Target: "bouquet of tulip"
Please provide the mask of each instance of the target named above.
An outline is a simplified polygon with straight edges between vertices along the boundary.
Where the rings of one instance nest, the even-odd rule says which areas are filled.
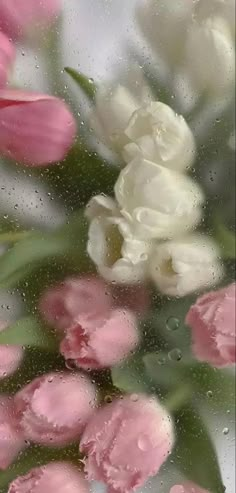
[[[108,493],[130,493],[155,480],[161,493],[223,493],[225,488],[212,434],[208,428],[209,416],[214,413],[223,424],[222,435],[229,434],[235,395],[232,369],[235,362],[235,289],[234,276],[235,246],[233,202],[234,153],[235,143],[233,101],[235,55],[234,38],[234,0],[149,0],[137,2],[135,16],[142,36],[146,39],[149,56],[143,56],[136,47],[129,48],[132,64],[127,77],[122,74],[109,82],[94,80],[70,67],[61,66],[58,39],[63,12],[59,0],[0,0],[0,193],[6,203],[8,196],[19,197],[9,213],[0,198],[0,285],[1,293],[12,293],[23,300],[19,314],[10,321],[8,305],[0,314],[0,493],[89,493],[97,481],[105,485]],[[42,24],[45,29],[42,44],[50,78],[51,94],[41,94],[15,86],[10,74],[17,46],[22,42],[36,46]],[[53,200],[61,217],[56,225],[49,219],[49,229],[36,222],[27,228],[23,220],[26,209],[41,208],[37,196],[43,188],[45,202]],[[81,101],[80,112],[65,79],[77,92],[77,100]],[[20,197],[30,184],[31,190],[25,203]]]

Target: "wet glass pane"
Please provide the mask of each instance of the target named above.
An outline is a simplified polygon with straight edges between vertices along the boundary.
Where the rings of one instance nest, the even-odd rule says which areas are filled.
[[[229,0],[0,0],[0,493],[133,493],[235,493],[235,155],[235,2]]]

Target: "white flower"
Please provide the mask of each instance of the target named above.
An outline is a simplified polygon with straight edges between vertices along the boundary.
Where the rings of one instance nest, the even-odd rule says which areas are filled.
[[[125,221],[120,214],[115,202],[111,198],[100,195],[93,198],[88,205],[86,214],[90,221],[87,250],[91,258],[96,265],[100,275],[110,282],[125,283],[137,283],[144,279],[147,275],[147,262],[152,245],[147,241],[142,241],[133,237],[124,235],[125,229]]]
[[[233,87],[235,75],[235,51],[234,42],[229,24],[223,17],[209,17],[201,22],[195,21],[192,25],[188,32],[186,43],[186,49],[188,70],[197,89],[201,91],[206,90],[213,94],[224,96],[226,91]]]
[[[173,62],[177,62],[182,53],[183,45],[185,41],[185,34],[187,27],[191,20],[194,5],[192,1],[180,0],[176,1],[170,0],[146,0],[139,4],[138,5],[136,11],[137,20],[142,32],[151,45],[163,58],[167,57],[168,63]]]
[[[184,118],[176,113],[167,105],[160,102],[152,102],[148,105],[146,105],[134,112],[124,133],[128,143],[124,146],[123,155],[128,164],[135,156],[140,155],[149,160],[177,171],[183,171],[190,167],[195,157],[195,144],[193,135]]]
[[[156,246],[151,256],[149,268],[151,277],[160,291],[169,296],[176,296],[181,297],[204,288],[208,288],[217,283],[223,276],[223,267],[220,261],[218,248],[214,242],[208,237],[199,234],[195,234],[181,238],[175,241],[166,242]]]
[[[171,170],[165,168],[142,158],[137,158],[124,168],[121,172],[115,186],[115,192],[116,198],[121,209],[121,213],[126,220],[125,227],[130,229],[130,233],[126,232],[127,234],[131,234],[140,239],[168,239],[187,232],[195,227],[200,221],[202,212],[201,208],[204,198],[201,190],[197,184],[189,177]]]
[[[151,90],[145,82],[142,71],[135,66],[129,73],[129,80],[126,80],[126,86],[115,84],[111,86],[105,85],[99,88],[96,94],[95,109],[91,115],[90,120],[90,126],[100,140],[107,145],[111,147],[118,152],[120,152],[123,146],[122,133],[126,127],[133,112],[139,108],[143,104],[151,100],[152,96]]]

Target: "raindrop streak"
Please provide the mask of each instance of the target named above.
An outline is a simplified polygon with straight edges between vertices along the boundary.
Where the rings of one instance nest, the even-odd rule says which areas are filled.
[[[166,328],[171,331],[175,331],[175,330],[179,329],[180,325],[180,322],[178,318],[173,317],[169,317],[167,321],[166,322]]]

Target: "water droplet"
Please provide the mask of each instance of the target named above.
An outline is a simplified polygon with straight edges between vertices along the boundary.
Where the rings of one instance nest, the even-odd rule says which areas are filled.
[[[223,430],[223,434],[226,435],[228,435],[229,431],[229,428],[225,427]]]
[[[180,326],[180,322],[178,318],[174,317],[169,317],[166,322],[166,326],[168,330],[173,331],[177,330]]]
[[[168,353],[168,355],[169,359],[173,361],[180,361],[182,358],[182,352],[177,348],[172,350]]]
[[[138,439],[138,447],[141,451],[146,452],[148,450],[149,446],[149,442],[148,438],[144,435],[141,435]]]
[[[162,355],[162,354],[158,354],[160,355],[157,355],[157,361],[159,365],[164,365],[166,362],[166,360],[165,356]]]
[[[65,361],[65,365],[67,369],[71,370],[75,370],[77,368],[75,360],[71,359],[69,359]]]
[[[112,403],[113,399],[112,396],[108,395],[107,396],[106,395],[104,399],[105,403],[109,404]]]
[[[139,398],[138,394],[132,394],[130,398],[131,398],[132,402],[137,402]]]
[[[213,393],[210,389],[209,392],[208,390],[206,394],[208,398],[212,398],[213,397]]]

